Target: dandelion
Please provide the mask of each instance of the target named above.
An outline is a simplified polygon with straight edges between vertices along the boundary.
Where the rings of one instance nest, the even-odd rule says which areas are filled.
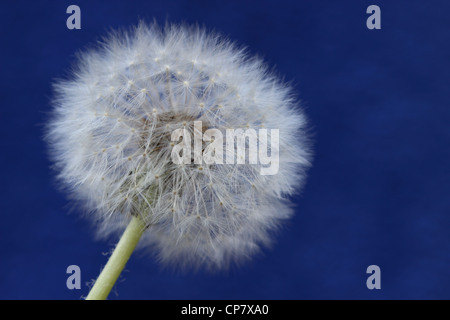
[[[250,258],[261,246],[270,244],[271,233],[292,214],[288,197],[302,186],[311,157],[306,130],[306,120],[290,88],[269,72],[261,60],[248,57],[245,51],[222,37],[197,27],[168,25],[162,29],[155,24],[149,25],[143,23],[129,31],[116,32],[104,39],[97,48],[83,52],[70,79],[60,80],[55,84],[54,115],[49,124],[47,134],[59,180],[75,200],[86,208],[87,215],[97,223],[100,236],[106,236],[125,231],[114,252],[87,299],[105,299],[138,242],[141,247],[149,247],[163,264],[181,267],[221,269]],[[278,129],[279,135],[278,146],[271,145],[267,152],[279,154],[277,174],[261,175],[259,166],[249,162],[222,163],[174,162],[172,153],[178,141],[172,141],[172,133],[179,128],[194,136],[212,128],[223,132],[231,128]],[[184,156],[195,158],[198,151],[204,152],[208,147],[204,139],[197,150]],[[235,150],[233,146],[224,151],[226,155]],[[194,127],[194,122],[201,122],[201,128]],[[249,149],[251,142],[243,144]],[[188,141],[184,136],[182,144]]]

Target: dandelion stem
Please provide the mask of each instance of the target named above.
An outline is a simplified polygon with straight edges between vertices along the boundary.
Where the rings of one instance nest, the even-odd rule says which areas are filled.
[[[103,269],[87,297],[86,300],[105,300],[113,287],[123,269],[130,257],[141,237],[145,227],[142,221],[139,217],[133,217],[122,236],[109,260]]]

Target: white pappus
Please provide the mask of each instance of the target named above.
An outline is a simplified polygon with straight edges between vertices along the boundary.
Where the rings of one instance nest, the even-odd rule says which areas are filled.
[[[259,59],[248,57],[246,51],[218,35],[197,27],[171,25],[161,28],[154,24],[141,23],[132,30],[112,33],[95,48],[81,52],[77,66],[69,78],[55,82],[54,112],[47,129],[47,137],[59,179],[75,200],[85,206],[88,215],[98,222],[100,234],[105,236],[123,230],[132,216],[139,216],[145,223],[147,228],[140,243],[141,247],[150,247],[162,262],[181,267],[202,267],[220,269],[249,258],[260,246],[270,244],[271,232],[293,213],[288,198],[303,185],[311,159],[306,118],[293,95],[291,88],[276,78]],[[230,128],[279,129],[279,171],[273,175],[260,175],[260,166],[252,164],[177,164],[172,161],[171,154],[174,145],[170,134],[177,129],[184,128],[190,132],[194,131],[193,121],[201,121],[204,130],[214,128],[223,131]]]

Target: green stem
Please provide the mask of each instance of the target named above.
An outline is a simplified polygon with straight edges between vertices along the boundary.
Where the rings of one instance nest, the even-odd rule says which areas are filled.
[[[122,236],[113,253],[95,283],[85,300],[105,300],[113,287],[123,269],[130,257],[143,233],[145,227],[141,219],[137,217],[133,217]]]

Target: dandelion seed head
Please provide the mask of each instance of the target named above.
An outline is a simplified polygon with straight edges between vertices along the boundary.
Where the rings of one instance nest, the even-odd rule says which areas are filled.
[[[200,28],[171,25],[162,29],[155,24],[149,25],[142,23],[133,30],[110,34],[99,46],[80,55],[77,68],[70,79],[55,82],[54,115],[48,126],[48,138],[59,179],[76,201],[84,205],[89,216],[98,223],[100,234],[106,236],[124,229],[130,218],[138,215],[148,227],[139,246],[153,249],[162,262],[183,267],[225,268],[250,257],[263,245],[269,244],[274,230],[293,213],[288,198],[303,186],[306,171],[310,165],[311,155],[306,131],[307,122],[290,88],[269,72],[262,61],[249,57],[245,51],[221,37]],[[212,127],[224,131],[228,128],[279,128],[279,172],[274,175],[260,175],[259,166],[252,164],[175,164],[170,157],[174,146],[171,135],[174,130],[183,128],[195,136],[193,121],[201,121],[203,132]]]

